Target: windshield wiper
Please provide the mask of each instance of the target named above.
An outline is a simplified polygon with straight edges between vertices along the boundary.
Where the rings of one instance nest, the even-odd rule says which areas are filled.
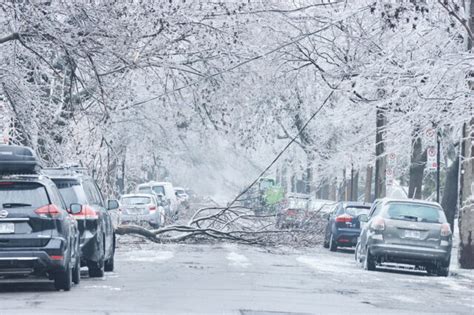
[[[4,207],[2,208],[8,208],[23,207],[27,207],[32,206],[31,204],[23,203],[5,203],[1,205]]]

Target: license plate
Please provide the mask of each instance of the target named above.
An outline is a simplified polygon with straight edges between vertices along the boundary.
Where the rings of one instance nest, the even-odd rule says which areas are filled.
[[[15,231],[14,223],[0,223],[0,234],[5,234],[14,233]]]
[[[421,235],[420,231],[410,230],[405,230],[405,237],[408,238],[414,238],[418,239],[422,236]]]

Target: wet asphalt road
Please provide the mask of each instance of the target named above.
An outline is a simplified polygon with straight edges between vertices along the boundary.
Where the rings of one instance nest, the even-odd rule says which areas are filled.
[[[426,313],[449,314],[474,314],[474,285],[472,275],[457,275],[445,278],[427,276],[422,272],[400,271],[389,270],[372,272],[364,271],[355,264],[352,251],[332,253],[322,248],[309,249],[259,248],[230,244],[206,245],[164,245],[122,242],[116,257],[116,271],[101,279],[90,279],[84,276],[80,285],[75,287],[69,292],[55,292],[50,282],[36,283],[0,283],[0,314],[240,314],[244,315],[315,314],[421,314]]]

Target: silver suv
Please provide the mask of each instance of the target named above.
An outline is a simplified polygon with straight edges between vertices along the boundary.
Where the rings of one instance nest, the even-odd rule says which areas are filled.
[[[356,261],[363,263],[364,268],[368,270],[375,270],[378,264],[389,263],[409,264],[424,269],[430,274],[436,274],[440,276],[448,276],[449,270],[452,242],[452,233],[442,208],[438,203],[412,200],[381,199],[374,202],[368,216],[364,214],[359,216],[359,221],[364,222],[359,240],[355,251]]]

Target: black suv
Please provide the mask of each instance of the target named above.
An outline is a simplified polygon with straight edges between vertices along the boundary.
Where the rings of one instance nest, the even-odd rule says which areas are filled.
[[[32,150],[25,147],[0,145],[0,278],[5,278],[23,276],[45,276],[54,281],[56,290],[70,290],[73,282],[78,284],[80,280],[80,267],[79,234],[77,223],[68,211],[66,205],[57,188],[51,180],[44,176],[36,174],[39,164]],[[81,207],[77,203],[69,206],[72,211],[80,211]],[[25,173],[21,175],[14,175],[14,173]]]
[[[90,277],[102,277],[105,271],[113,271],[114,267],[115,239],[114,228],[111,215],[114,210],[118,210],[118,201],[114,200],[105,201],[98,187],[92,177],[84,173],[85,170],[75,167],[63,167],[59,168],[51,168],[43,170],[43,173],[47,174],[57,186],[62,196],[67,203],[81,204],[82,208],[81,212],[74,215],[78,223],[81,239],[81,265],[88,267]]]

